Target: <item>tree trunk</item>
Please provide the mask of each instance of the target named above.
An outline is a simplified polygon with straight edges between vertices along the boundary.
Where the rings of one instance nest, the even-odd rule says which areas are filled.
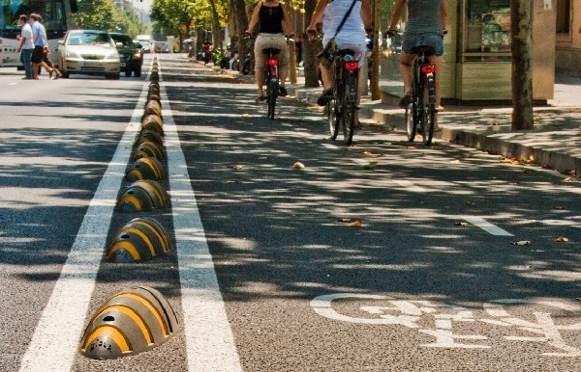
[[[303,53],[304,63],[305,87],[319,87],[319,74],[318,61],[316,56],[322,48],[319,40],[309,40],[308,35],[305,33],[304,38],[304,55]],[[305,0],[305,25],[308,26],[311,20],[316,4],[316,0]],[[304,29],[300,31],[305,32]]]
[[[231,0],[230,4],[231,12],[231,19],[233,23],[233,27],[234,31],[231,37],[233,48],[238,51],[240,60],[242,62],[247,54],[249,49],[249,46],[247,41],[243,39],[243,35],[248,26],[248,17],[244,0]],[[240,63],[239,69],[241,70],[244,63]]]
[[[217,12],[216,3],[215,5],[215,0],[209,0],[210,5],[211,9],[212,19],[212,41],[214,49],[222,48],[222,42],[221,31],[219,23],[219,16]]]
[[[512,36],[512,96],[513,100],[512,129],[515,130],[532,129],[534,125],[533,112],[532,68],[531,60],[532,50],[532,0],[511,0]]]
[[[380,60],[379,47],[379,36],[380,14],[380,0],[373,0],[372,19],[372,27],[373,46],[371,58],[372,62],[371,69],[371,85],[370,83],[371,96],[373,100],[377,100],[381,99],[381,92],[379,86],[379,64]],[[367,79],[367,76],[361,76],[360,79]]]

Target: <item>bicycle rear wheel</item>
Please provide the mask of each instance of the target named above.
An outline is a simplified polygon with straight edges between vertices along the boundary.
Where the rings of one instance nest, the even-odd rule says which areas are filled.
[[[427,77],[425,83],[425,96],[427,99],[423,100],[428,103],[424,107],[423,111],[422,126],[423,124],[422,137],[423,143],[428,146],[432,145],[432,141],[434,132],[436,116],[435,89],[435,80],[433,76],[431,77]]]
[[[415,139],[417,129],[416,110],[416,103],[410,103],[405,109],[404,121],[406,129],[407,137],[409,142],[413,142]]]
[[[341,124],[341,119],[340,121],[341,116],[338,110],[337,100],[333,97],[328,103],[326,108],[329,127],[330,137],[331,140],[336,140],[339,132],[339,128]]]
[[[343,134],[343,142],[348,146],[352,144],[355,129],[356,121],[355,113],[356,109],[355,110],[355,105],[350,104],[343,108],[344,112],[343,113],[343,120],[342,124]]]
[[[345,75],[345,83],[343,91],[342,107],[343,119],[342,123],[343,135],[343,142],[348,146],[352,144],[356,125],[356,117],[357,97],[358,81],[356,74],[351,73]]]
[[[278,90],[278,84],[276,80],[274,79],[270,79],[268,83],[267,92],[267,116],[270,120],[275,118],[275,114],[276,102]]]

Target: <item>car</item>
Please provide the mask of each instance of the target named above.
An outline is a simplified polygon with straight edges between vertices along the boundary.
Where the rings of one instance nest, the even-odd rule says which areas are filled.
[[[143,54],[142,45],[133,41],[129,35],[120,33],[109,33],[116,45],[120,57],[121,65],[121,71],[125,72],[125,75],[129,77],[133,73],[135,77],[140,77],[142,72]]]
[[[120,70],[121,64],[119,54],[111,37],[107,32],[95,30],[72,30],[67,32],[63,40],[59,41],[58,54],[58,61],[59,69],[63,72],[63,77],[68,78],[70,74],[102,75],[106,78],[116,80],[120,78]]]
[[[152,49],[151,44],[151,42],[146,40],[135,40],[134,42],[141,45],[143,53],[151,53]]]

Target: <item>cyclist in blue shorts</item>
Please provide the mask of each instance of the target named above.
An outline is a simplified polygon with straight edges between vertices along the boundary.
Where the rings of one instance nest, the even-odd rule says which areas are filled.
[[[412,50],[418,46],[432,46],[435,50],[435,55],[430,57],[430,63],[435,64],[437,71],[442,71],[443,65],[443,58],[444,48],[443,37],[447,32],[447,4],[446,0],[397,0],[388,33],[394,34],[398,23],[405,5],[407,4],[408,18],[404,35],[402,51],[400,58],[400,70],[404,84],[404,95],[400,102],[400,107],[405,107],[411,102],[412,90],[412,68],[413,62],[416,56]],[[441,105],[440,83],[439,74],[436,74],[436,103],[440,112],[443,109]]]

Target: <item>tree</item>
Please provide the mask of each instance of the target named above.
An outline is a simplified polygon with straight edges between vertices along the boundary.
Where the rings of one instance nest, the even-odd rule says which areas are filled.
[[[533,110],[532,68],[531,60],[532,32],[531,0],[511,0],[511,15],[512,23],[511,27],[512,37],[512,94],[513,102],[512,125],[513,130],[532,129],[534,125]]]
[[[73,21],[76,27],[94,29],[108,31],[124,32],[128,33],[133,37],[145,30],[145,26],[140,21],[138,16],[132,11],[121,11],[113,4],[112,0],[84,0],[79,3],[79,10],[74,16]]]
[[[304,48],[304,63],[305,87],[319,87],[319,73],[317,57],[316,56],[321,49],[321,43],[317,40],[309,40],[308,35],[305,35]],[[308,25],[311,21],[316,5],[316,0],[305,0],[304,8],[305,12],[305,25]]]

